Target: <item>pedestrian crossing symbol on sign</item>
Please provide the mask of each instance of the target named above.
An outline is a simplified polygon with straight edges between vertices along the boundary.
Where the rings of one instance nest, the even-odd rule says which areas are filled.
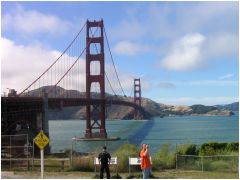
[[[44,148],[49,142],[49,138],[45,135],[43,131],[40,131],[39,133],[34,139],[35,144],[41,149],[45,149]]]

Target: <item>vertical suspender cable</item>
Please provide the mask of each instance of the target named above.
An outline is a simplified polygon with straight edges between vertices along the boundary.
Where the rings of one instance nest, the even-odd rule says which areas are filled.
[[[124,96],[126,96],[121,84],[118,74],[116,70],[115,64],[113,58],[110,47],[109,42],[107,36],[107,34],[104,27],[103,30],[104,28],[104,33],[106,38],[107,44],[109,51],[113,66],[118,80],[120,86]]]
[[[85,51],[87,47],[91,42],[90,41],[86,47],[85,45],[85,48],[83,50],[74,62],[70,67],[63,75],[62,77],[61,75],[61,77],[54,86],[55,87],[61,82],[63,78],[67,75],[77,62]],[[53,88],[52,88],[47,92],[51,92]],[[94,35],[96,32],[95,30]]]
[[[36,79],[19,94],[17,95],[20,96],[34,84],[45,74],[58,62],[66,51],[71,47],[73,43],[76,39],[81,33],[85,26],[86,26],[86,22],[81,29],[77,34],[75,37],[68,46],[63,52],[50,66]]]

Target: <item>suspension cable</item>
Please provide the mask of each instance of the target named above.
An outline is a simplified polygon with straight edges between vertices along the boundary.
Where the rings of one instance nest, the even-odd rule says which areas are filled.
[[[126,96],[122,86],[117,72],[116,69],[115,65],[111,51],[108,39],[107,34],[105,30],[105,28],[103,28],[104,30],[104,32],[106,39],[109,51],[112,63],[117,77],[119,84],[124,96]]]
[[[48,93],[52,91],[51,90],[55,87],[56,89],[56,87],[66,75],[67,75],[77,62],[85,51],[88,45],[89,46],[91,42],[92,41],[89,41],[85,48],[83,50],[74,62],[70,67],[58,81],[48,92]],[[97,31],[96,29],[94,33],[94,36]]]
[[[110,87],[116,97],[117,95],[114,90],[107,75],[105,72],[105,75],[107,79],[107,80],[109,83]]]
[[[25,91],[29,89],[29,87],[30,87],[36,82],[46,73],[52,68],[54,64],[56,64],[59,60],[72,45],[77,38],[80,34],[86,25],[86,22],[81,29],[70,43],[68,46],[62,53],[49,67],[35,80],[26,88],[17,96],[21,96]]]

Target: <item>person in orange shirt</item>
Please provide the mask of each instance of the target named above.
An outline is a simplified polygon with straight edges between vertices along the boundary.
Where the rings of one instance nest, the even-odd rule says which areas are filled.
[[[143,175],[143,179],[145,179],[149,178],[151,166],[149,151],[148,146],[147,144],[143,144],[142,147],[142,149],[140,153],[141,161],[141,167]]]

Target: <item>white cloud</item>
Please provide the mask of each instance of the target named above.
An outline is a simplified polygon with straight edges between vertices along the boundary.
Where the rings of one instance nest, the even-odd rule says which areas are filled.
[[[166,3],[158,2],[146,3],[144,12],[142,12],[141,6],[130,6],[127,10],[128,17],[126,17],[110,30],[111,34],[111,38],[120,41],[127,39],[137,42],[141,39],[149,39],[153,42],[160,42],[160,44],[155,43],[156,48],[149,48],[155,55],[157,51],[161,57],[165,57],[166,62],[162,62],[163,67],[169,70],[182,71],[186,71],[208,67],[212,67],[211,61],[214,59],[220,59],[231,56],[237,57],[239,48],[238,41],[238,28],[237,24],[238,20],[238,2],[182,2]],[[175,45],[180,39],[193,34],[195,32],[205,38],[191,48],[190,44],[186,49],[184,46],[176,48]],[[156,51],[157,45],[159,50]],[[158,62],[162,60],[164,59],[159,59]]]
[[[185,82],[190,85],[194,85],[205,86],[203,85],[212,86],[222,86],[233,85],[238,86],[238,83],[240,82],[233,80],[198,80],[194,81],[191,81]]]
[[[191,31],[202,31],[206,30],[212,33],[215,33],[220,31],[225,32],[232,31],[234,28],[233,24],[234,24],[237,19],[238,15],[238,4],[235,2],[196,2],[189,4],[188,2],[184,2],[186,3],[184,4],[178,8],[177,7],[176,18],[177,18],[175,26],[180,27],[175,30],[185,33]],[[188,11],[185,10],[188,5]],[[236,33],[236,28],[235,31]]]
[[[209,105],[226,104],[232,103],[238,101],[239,101],[239,99],[235,97],[178,97],[172,98],[174,97],[170,97],[168,98],[160,98],[159,97],[158,102],[171,105],[191,105],[198,104]]]
[[[233,77],[233,74],[229,73],[230,74],[226,74],[224,75],[219,77],[220,80],[227,79]]]
[[[136,3],[128,8],[126,13],[128,16],[117,24],[117,25],[111,28],[111,34],[114,38],[119,40],[126,39],[137,40],[141,37],[145,36],[149,38],[175,38],[191,32],[195,32],[207,30],[212,33],[221,32],[238,32],[238,31],[233,24],[238,22],[238,2],[173,2],[169,3],[157,2],[149,2],[145,4],[144,13],[142,8]]]
[[[145,33],[145,28],[143,28],[142,23],[135,19],[135,18],[133,19],[127,19],[120,22],[119,22],[117,26],[113,27],[110,28],[109,32],[111,36],[112,39],[138,39],[142,37]]]
[[[198,33],[194,33],[196,34],[190,34],[186,35],[179,40],[174,43],[172,48],[169,53],[168,52],[166,56],[160,63],[161,66],[169,70],[182,71],[186,71],[196,69],[203,65],[200,52],[204,41],[205,41],[205,37]]]
[[[45,49],[38,45],[26,46],[21,45],[17,45],[12,41],[5,38],[1,38],[1,48],[2,52],[1,56],[2,60],[1,67],[1,73],[2,77],[1,86],[1,91],[4,92],[6,91],[6,88],[12,88],[16,89],[19,93],[38,77],[42,73],[46,70],[46,68],[50,66],[50,64],[60,56],[61,52],[50,50]],[[50,81],[53,84],[58,80],[63,73],[62,69],[57,71],[53,69],[52,72],[49,72],[48,75],[44,76],[39,83],[29,89],[38,88],[39,85],[50,85]],[[85,80],[85,63],[80,59],[79,61],[78,72],[75,68],[70,74],[75,77],[76,76],[76,72],[81,73],[83,78],[78,83],[83,87]],[[63,57],[69,60],[68,65],[65,61],[65,66],[69,66],[77,57],[70,57],[66,55]],[[63,63],[57,67],[59,68],[63,67]],[[72,88],[72,83],[67,87]],[[59,74],[58,75],[55,80],[55,74]]]
[[[202,52],[203,56],[206,56],[203,58],[213,58],[217,57],[217,58],[221,57],[225,57],[231,55],[239,56],[238,55],[239,47],[238,34],[228,33],[219,33],[210,35],[206,38],[206,42],[204,44],[204,48]]]
[[[228,57],[232,55],[238,56],[238,50],[239,46],[238,41],[238,35],[230,33],[223,33],[205,36],[199,33],[193,34],[188,34],[177,40],[173,42],[169,50],[166,54],[164,58],[159,61],[160,67],[170,70],[175,71],[189,71],[203,68],[207,66],[211,63],[213,59],[220,59],[224,57]]]
[[[124,91],[127,96],[133,96],[134,80],[135,77],[131,74],[123,71],[120,71],[117,69],[118,74],[122,87]],[[116,75],[112,65],[110,64],[105,64],[105,71],[107,75],[110,80],[112,86],[116,94],[123,95],[122,91],[120,86]],[[152,84],[147,80],[143,77],[141,77],[141,88],[142,92],[150,90],[152,86]],[[106,78],[105,79],[105,83],[106,91],[112,93],[112,91],[108,82]],[[144,97],[144,94],[143,95]]]
[[[7,31],[8,30],[14,30],[14,31],[26,34],[45,33],[50,33],[53,35],[64,33],[66,32],[74,26],[69,22],[61,19],[54,15],[46,14],[44,14],[35,10],[25,10],[22,6],[18,5],[15,10],[16,11],[11,11],[7,13],[2,15],[2,29]]]
[[[2,61],[1,66],[2,64],[1,75],[2,75],[1,88],[2,93],[7,91],[7,88],[14,88],[19,93],[38,77],[42,73],[60,56],[61,52],[52,50],[45,49],[39,44],[25,46],[21,45],[17,45],[12,41],[5,38],[1,38]],[[85,64],[85,60],[81,58],[78,62],[59,85],[60,86],[67,89],[75,89],[80,88],[80,92],[85,92],[86,77]],[[62,63],[60,63],[50,71],[36,84],[28,90],[32,90],[40,86],[47,85],[54,85],[61,77],[71,65],[75,61],[76,57],[65,55],[62,58]],[[105,64],[105,69],[112,86],[116,93],[122,95],[122,91],[121,90],[114,70],[112,64]],[[133,87],[133,77],[131,74],[119,71],[118,72],[119,78],[122,84],[122,87],[128,96]],[[150,83],[142,79],[141,83],[143,91],[150,89]],[[112,93],[112,91],[106,79],[106,91]],[[93,89],[97,90],[98,86],[93,85]],[[97,71],[98,67],[92,70]]]
[[[176,88],[175,84],[168,82],[161,82],[157,84],[157,87],[162,88],[168,88],[166,89],[172,88]]]
[[[141,45],[136,43],[134,43],[130,41],[124,40],[126,41],[121,41],[115,45],[115,47],[113,49],[114,52],[118,54],[125,55],[135,55],[139,53],[144,53],[148,51],[149,51],[150,48],[145,45]]]

